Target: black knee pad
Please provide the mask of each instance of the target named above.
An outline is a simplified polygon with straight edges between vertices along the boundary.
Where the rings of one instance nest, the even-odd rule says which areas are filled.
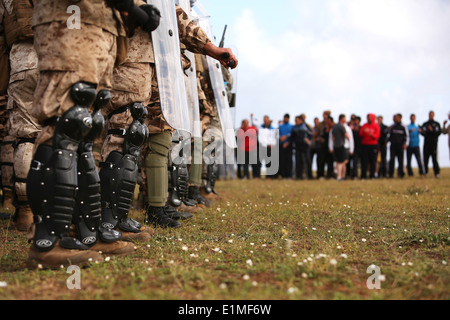
[[[124,152],[139,158],[141,150],[144,145],[148,140],[149,136],[149,131],[147,127],[144,122],[148,114],[147,108],[141,103],[133,103],[129,108],[134,120],[127,131],[125,138],[124,145]]]

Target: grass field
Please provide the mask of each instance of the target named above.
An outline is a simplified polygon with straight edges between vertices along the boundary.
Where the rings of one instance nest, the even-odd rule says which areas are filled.
[[[450,299],[450,274],[449,269],[450,249],[450,170],[444,170],[441,180],[412,178],[403,180],[349,181],[244,181],[218,182],[218,189],[224,199],[183,224],[183,228],[176,230],[159,230],[149,243],[136,243],[137,253],[132,256],[110,260],[81,271],[81,290],[69,290],[65,282],[69,276],[64,269],[56,271],[30,271],[25,269],[28,245],[23,234],[8,229],[9,221],[0,221],[0,299],[128,299],[176,300],[249,300],[346,299]],[[368,269],[371,265],[379,266],[382,275],[381,290],[367,289]],[[132,211],[132,217],[142,221],[142,212]]]

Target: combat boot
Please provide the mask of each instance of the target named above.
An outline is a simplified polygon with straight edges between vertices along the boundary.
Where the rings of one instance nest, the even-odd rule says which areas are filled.
[[[185,220],[193,218],[193,214],[191,213],[185,212],[181,212],[176,209],[168,204],[167,203],[164,209],[165,212],[168,217],[174,220]]]
[[[13,213],[15,210],[16,209],[14,203],[14,191],[10,189],[4,188],[3,191],[3,207],[4,211],[11,213]]]
[[[150,241],[150,240],[155,233],[155,229],[148,227],[142,227],[139,233],[127,232],[121,231],[123,236],[122,240],[124,241],[131,242],[146,242]]]
[[[193,214],[197,214],[203,211],[203,209],[202,208],[195,205],[196,206],[188,206],[184,203],[183,203],[176,209],[182,212],[192,213]]]
[[[215,202],[215,201],[219,200],[219,196],[214,193],[208,193],[204,187],[203,186],[200,190],[200,195],[209,201]]]
[[[104,241],[99,240],[94,246],[90,247],[90,251],[95,251],[104,255],[117,257],[129,255],[134,253],[135,251],[135,247],[133,243],[122,241],[118,241],[110,243],[102,242]]]
[[[147,210],[146,223],[154,225],[155,227],[168,228],[180,228],[182,224],[177,221],[172,219],[165,213],[164,208],[165,207],[149,207]]]
[[[26,265],[28,269],[52,269],[54,270],[74,265],[81,267],[86,267],[93,263],[99,263],[104,261],[103,257],[97,252],[89,250],[72,250],[61,248],[58,243],[52,250],[45,252],[40,251],[33,246],[31,247]]]
[[[210,201],[203,197],[200,193],[200,188],[195,186],[190,186],[189,189],[189,198],[197,201],[198,205],[208,207],[206,208],[210,208],[212,204],[212,201]]]
[[[25,204],[27,205],[20,205],[16,212],[15,216],[14,217],[14,226],[18,231],[23,232],[27,232],[33,223],[33,214],[32,212],[29,204]]]

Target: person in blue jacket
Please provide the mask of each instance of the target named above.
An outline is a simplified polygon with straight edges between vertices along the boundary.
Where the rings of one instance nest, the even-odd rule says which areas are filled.
[[[416,124],[416,115],[412,114],[410,118],[411,124],[407,126],[410,138],[408,147],[407,148],[407,169],[409,177],[413,177],[414,175],[412,168],[412,156],[414,155],[417,161],[418,166],[419,170],[419,174],[423,177],[425,173],[421,155],[420,146],[420,133],[419,128]]]

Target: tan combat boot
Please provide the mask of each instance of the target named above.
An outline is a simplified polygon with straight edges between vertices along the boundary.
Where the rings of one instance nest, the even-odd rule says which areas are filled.
[[[15,211],[14,200],[14,192],[10,189],[5,188],[4,190],[3,188],[3,210],[9,213],[13,213]]]
[[[197,214],[203,211],[204,210],[200,207],[196,206],[188,206],[183,203],[178,207],[176,209],[181,212],[185,212],[193,214]]]
[[[14,226],[18,231],[23,232],[27,232],[33,223],[33,214],[29,205],[20,205],[15,215],[14,220]]]
[[[36,249],[33,245],[30,250],[28,259],[26,263],[28,269],[50,269],[54,270],[74,265],[81,267],[86,267],[94,263],[99,263],[104,261],[103,257],[97,252],[90,250],[70,250],[62,248],[57,244],[53,249],[48,252],[42,252]]]
[[[206,188],[201,188],[200,191],[200,195],[209,201],[213,201],[212,202],[220,200],[220,197],[217,195],[213,193],[207,193],[205,189]]]
[[[118,241],[111,243],[106,243],[100,240],[98,240],[98,241],[94,246],[90,248],[91,251],[95,251],[104,255],[117,257],[129,255],[134,253],[135,251],[135,245],[129,242],[122,241]]]
[[[122,240],[124,241],[131,242],[148,242],[152,238],[155,233],[155,229],[148,227],[142,227],[140,233],[134,233],[121,231],[123,236]]]

